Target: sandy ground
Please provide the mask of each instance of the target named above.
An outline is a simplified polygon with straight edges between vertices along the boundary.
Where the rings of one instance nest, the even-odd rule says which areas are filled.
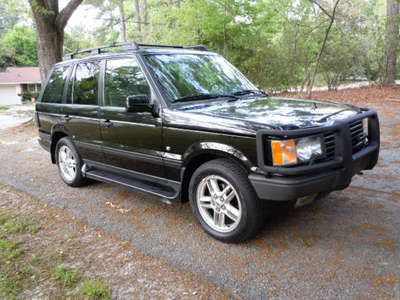
[[[74,218],[89,228],[94,228],[129,244],[139,253],[167,263],[171,267],[206,279],[213,285],[231,295],[251,299],[257,298],[286,299],[305,298],[310,299],[331,298],[400,299],[400,158],[398,150],[400,146],[400,99],[400,88],[364,88],[355,90],[345,90],[334,93],[323,92],[313,94],[317,98],[342,100],[377,109],[381,118],[382,146],[379,164],[375,169],[355,178],[350,188],[333,193],[328,197],[309,206],[266,220],[265,228],[255,240],[239,245],[226,245],[212,239],[201,230],[194,220],[188,204],[167,205],[152,197],[109,184],[97,183],[78,189],[67,187],[60,180],[55,166],[51,164],[48,154],[38,147],[36,130],[30,127],[21,127],[0,133],[0,183],[9,185],[36,198],[41,202],[63,210],[66,216]],[[122,283],[113,282],[115,289],[127,289]]]

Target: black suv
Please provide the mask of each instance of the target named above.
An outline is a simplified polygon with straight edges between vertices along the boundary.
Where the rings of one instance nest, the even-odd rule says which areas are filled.
[[[39,130],[40,144],[51,153],[51,161],[58,165],[60,175],[65,183],[74,187],[82,186],[90,179],[119,184],[158,196],[168,202],[189,200],[195,216],[208,234],[227,243],[242,241],[252,236],[262,222],[270,203],[277,202],[299,206],[325,193],[346,188],[355,174],[374,167],[378,158],[380,141],[378,117],[375,111],[337,103],[270,97],[254,85],[223,57],[202,47],[159,46],[130,43],[112,45],[76,52],[54,66],[45,84],[36,106],[36,119]]]

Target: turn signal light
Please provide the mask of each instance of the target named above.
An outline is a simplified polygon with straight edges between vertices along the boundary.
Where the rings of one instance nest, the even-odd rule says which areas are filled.
[[[290,140],[272,140],[271,143],[273,163],[274,166],[292,165],[298,163],[296,148],[296,141],[292,139]]]

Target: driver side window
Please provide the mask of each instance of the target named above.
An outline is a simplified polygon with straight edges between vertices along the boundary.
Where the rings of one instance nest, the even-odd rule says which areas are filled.
[[[126,98],[129,96],[143,95],[144,94],[148,96],[150,89],[144,75],[135,59],[131,58],[125,58],[123,59],[117,59],[107,60],[106,64],[104,88],[104,106],[125,107],[126,105]]]

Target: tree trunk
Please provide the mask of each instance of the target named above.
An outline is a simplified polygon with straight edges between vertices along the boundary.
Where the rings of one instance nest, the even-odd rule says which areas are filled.
[[[124,7],[124,1],[119,1],[118,4],[118,8],[120,13],[121,19],[121,30],[124,43],[125,42],[127,41],[127,34],[126,23],[126,19]]]
[[[396,77],[397,53],[399,41],[399,24],[400,20],[399,7],[399,0],[387,0],[387,14],[386,35],[387,47],[383,65],[383,80],[382,80],[384,84],[394,84]]]
[[[135,6],[135,16],[136,22],[138,26],[138,31],[141,32],[141,19],[140,4],[139,0],[135,0],[134,2]]]
[[[38,37],[38,55],[41,72],[42,80],[44,80],[54,64],[62,60],[63,53],[64,33],[64,29],[71,15],[82,2],[84,0],[70,0],[67,5],[63,8],[61,12],[59,11],[58,0],[29,0],[36,26]]]
[[[306,90],[308,98],[311,98],[312,94],[312,90],[314,86],[315,82],[315,80],[319,67],[323,53],[326,47],[326,44],[328,40],[329,36],[330,33],[335,20],[336,15],[336,11],[340,0],[336,0],[332,13],[330,14],[317,2],[313,2],[318,5],[323,12],[324,13],[330,18],[330,21],[325,33],[325,36],[319,52],[316,61],[314,69],[313,69],[308,82],[307,86],[307,90]]]
[[[63,52],[64,34],[64,30],[60,31],[55,27],[51,26],[45,22],[41,22],[37,22],[38,38],[38,53],[39,63],[41,67],[41,71],[42,81],[44,81],[47,75],[51,69],[54,64],[62,60]]]

